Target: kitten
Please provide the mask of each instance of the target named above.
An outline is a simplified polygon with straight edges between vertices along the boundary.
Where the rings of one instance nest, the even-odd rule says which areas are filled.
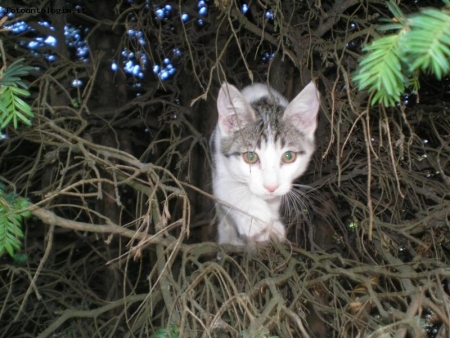
[[[280,218],[280,205],[283,197],[291,190],[293,181],[305,172],[314,151],[314,135],[317,124],[317,116],[320,102],[319,93],[312,81],[290,103],[280,94],[266,84],[255,84],[245,88],[241,92],[232,85],[224,83],[219,92],[217,102],[219,117],[217,125],[211,139],[211,146],[214,166],[213,171],[213,191],[218,200],[218,244],[250,245],[269,240],[273,235],[281,241],[285,238],[286,230]]]

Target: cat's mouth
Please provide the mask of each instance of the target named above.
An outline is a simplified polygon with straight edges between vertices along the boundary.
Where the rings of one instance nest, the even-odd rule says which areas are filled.
[[[282,196],[278,193],[274,192],[270,192],[266,193],[260,194],[260,197],[264,199],[265,200],[269,201],[275,199],[279,198]]]
[[[285,190],[281,187],[279,187],[270,191],[266,188],[260,187],[250,187],[250,190],[253,194],[266,201],[270,201],[274,200],[279,199],[286,194]]]

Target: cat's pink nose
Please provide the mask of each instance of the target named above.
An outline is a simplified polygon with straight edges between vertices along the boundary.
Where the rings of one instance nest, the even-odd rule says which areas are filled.
[[[278,185],[264,185],[264,188],[271,193],[272,193],[280,186]]]

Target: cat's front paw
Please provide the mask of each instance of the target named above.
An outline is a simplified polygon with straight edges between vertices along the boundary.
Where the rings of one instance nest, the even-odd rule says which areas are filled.
[[[251,236],[251,240],[258,242],[264,242],[269,241],[271,237],[277,238],[280,242],[284,241],[286,237],[286,233],[285,226],[279,221],[273,221],[271,224],[266,226],[262,228],[260,232]]]
[[[279,221],[274,221],[270,232],[270,236],[275,236],[281,242],[285,240],[286,238],[286,230],[284,225]]]

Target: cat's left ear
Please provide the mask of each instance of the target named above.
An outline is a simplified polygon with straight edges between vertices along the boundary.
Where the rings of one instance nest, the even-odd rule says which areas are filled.
[[[320,105],[320,95],[314,83],[310,82],[290,103],[286,109],[282,120],[288,120],[310,140],[314,140],[314,134],[317,127],[317,117]]]

